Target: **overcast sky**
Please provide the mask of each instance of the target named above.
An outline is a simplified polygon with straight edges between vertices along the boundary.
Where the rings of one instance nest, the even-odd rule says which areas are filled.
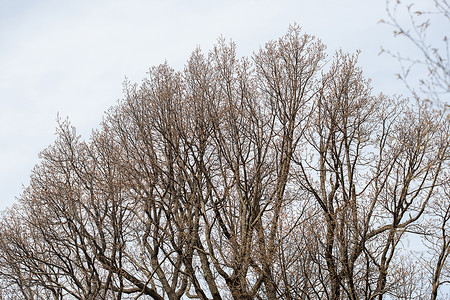
[[[374,90],[391,94],[405,92],[403,84],[394,78],[399,66],[394,59],[386,55],[378,55],[381,46],[393,49],[407,50],[409,45],[393,38],[392,28],[377,22],[386,16],[384,0],[301,0],[253,1],[249,0],[231,1],[166,1],[136,0],[120,1],[0,0],[0,210],[10,206],[28,183],[33,166],[39,162],[38,153],[53,142],[57,115],[69,118],[83,138],[88,139],[91,129],[97,127],[105,111],[122,97],[122,83],[126,75],[132,82],[140,82],[150,67],[166,61],[176,69],[181,70],[190,54],[197,45],[207,52],[221,35],[236,42],[239,55],[250,55],[266,42],[286,34],[289,24],[296,23],[302,27],[304,32],[315,35],[326,44],[330,55],[340,48],[349,53],[361,49],[360,63],[367,77],[372,78]]]

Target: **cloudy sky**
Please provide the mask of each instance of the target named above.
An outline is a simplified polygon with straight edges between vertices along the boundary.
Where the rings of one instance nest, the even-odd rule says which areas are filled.
[[[191,53],[198,45],[207,52],[221,35],[236,41],[239,56],[250,55],[266,42],[279,37],[286,33],[289,24],[298,23],[306,33],[315,35],[326,44],[330,55],[340,48],[349,53],[361,49],[360,62],[367,77],[372,79],[374,90],[389,93],[406,93],[403,84],[394,78],[399,67],[394,59],[386,55],[377,55],[382,47],[407,51],[409,45],[393,37],[391,28],[378,22],[386,16],[384,0],[292,0],[264,1],[248,0],[232,1],[181,0],[175,1],[131,0],[126,1],[88,0],[67,1],[53,0],[0,0],[0,210],[11,205],[27,184],[33,166],[39,162],[38,153],[53,142],[57,115],[69,118],[83,138],[89,138],[90,131],[100,123],[104,112],[122,96],[122,83],[126,75],[132,82],[140,82],[150,67],[167,61],[173,67],[180,70]]]

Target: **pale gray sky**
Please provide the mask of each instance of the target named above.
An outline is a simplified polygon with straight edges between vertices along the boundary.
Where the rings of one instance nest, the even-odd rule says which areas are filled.
[[[270,39],[276,39],[286,33],[289,25],[295,22],[302,27],[304,32],[315,35],[326,44],[330,55],[340,48],[347,51],[361,50],[360,63],[367,77],[372,78],[374,89],[391,94],[405,92],[403,84],[394,78],[399,66],[396,61],[386,55],[379,56],[380,46],[407,49],[408,45],[393,39],[391,27],[377,23],[385,14],[385,2],[381,0],[286,0],[270,1],[266,0],[216,1],[197,0],[191,1],[174,1],[130,0],[126,1],[88,0],[69,1],[51,0],[0,0],[0,210],[12,204],[28,182],[33,166],[39,162],[38,153],[53,142],[57,115],[70,118],[84,139],[89,138],[90,130],[100,124],[104,111],[122,97],[122,83],[126,75],[132,82],[138,82],[145,76],[148,68],[166,61],[177,69],[182,69],[185,62],[198,44],[206,53],[221,35],[236,42],[239,55],[250,55]]]

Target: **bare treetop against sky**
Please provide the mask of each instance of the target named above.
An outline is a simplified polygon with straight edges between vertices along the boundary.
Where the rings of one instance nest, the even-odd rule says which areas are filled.
[[[385,16],[385,2],[353,0],[333,1],[322,0],[282,1],[73,1],[18,1],[0,0],[0,11],[0,210],[14,203],[14,197],[21,193],[22,185],[27,185],[30,171],[38,161],[38,153],[53,142],[57,114],[64,118],[68,116],[83,137],[88,139],[91,129],[99,124],[105,110],[122,97],[122,83],[126,75],[132,82],[139,82],[145,75],[149,67],[162,63],[166,60],[177,69],[182,69],[191,52],[198,46],[207,52],[221,35],[236,42],[239,56],[250,55],[266,42],[283,35],[290,24],[299,24],[304,32],[317,36],[328,46],[327,53],[331,55],[340,48],[347,52],[362,51],[359,62],[367,77],[371,78],[374,90],[389,93],[405,93],[404,85],[394,77],[399,68],[396,61],[386,55],[378,56],[381,47],[403,50],[409,45],[399,40],[393,40],[392,29],[377,22]]]

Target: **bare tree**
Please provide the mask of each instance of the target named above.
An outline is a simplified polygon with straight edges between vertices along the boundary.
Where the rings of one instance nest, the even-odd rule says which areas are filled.
[[[440,130],[446,127],[445,121],[430,121],[439,119],[439,113],[428,112],[422,105],[417,111],[411,110],[404,101],[389,99],[382,95],[375,97],[370,95],[370,88],[355,65],[356,57],[338,53],[335,62],[324,79],[318,96],[315,122],[308,131],[302,153],[296,158],[298,183],[315,198],[321,211],[325,230],[319,236],[323,257],[317,261],[318,267],[328,273],[323,282],[324,298],[339,299],[343,292],[348,299],[373,298],[376,294],[381,296],[387,292],[387,277],[390,264],[395,254],[395,250],[404,230],[419,219],[432,196],[438,175],[446,158],[448,143],[446,133]],[[363,254],[366,255],[366,264],[363,263]]]
[[[30,185],[24,192],[17,207],[4,213],[0,233],[0,278],[5,298],[46,299],[125,299],[129,298],[174,299],[368,299],[390,295],[413,295],[409,289],[399,289],[400,274],[413,274],[401,264],[397,247],[407,229],[419,222],[437,193],[448,166],[448,124],[440,114],[423,105],[381,95],[373,96],[368,82],[357,65],[357,56],[340,52],[326,65],[325,45],[293,25],[285,36],[268,43],[250,58],[237,58],[234,44],[222,40],[206,55],[198,49],[193,52],[183,71],[176,72],[167,63],[150,69],[149,75],[140,86],[124,82],[124,99],[108,111],[99,129],[93,132],[89,142],[82,141],[68,121],[60,122],[55,144],[41,153],[42,162],[33,170]]]
[[[449,51],[447,34],[450,22],[450,7],[447,0],[435,0],[426,2],[403,1],[387,1],[387,19],[381,21],[393,27],[395,36],[408,40],[416,52],[410,55],[383,49],[401,62],[401,71],[398,75],[412,92],[416,98],[427,103],[431,100],[432,106],[437,107],[446,117],[448,122],[448,97],[450,90]],[[436,299],[439,287],[447,281],[440,279],[442,271],[446,272],[448,230],[446,230],[448,221],[447,215],[448,205],[445,185],[447,175],[443,175],[444,179],[439,179],[439,186],[436,191],[438,195],[434,196],[424,218],[419,225],[419,230],[414,232],[421,234],[425,241],[425,245],[431,251],[424,257],[423,265],[430,275],[430,283],[431,298]],[[402,19],[402,15],[406,15],[408,19]],[[448,123],[444,124],[443,128],[448,128]]]

